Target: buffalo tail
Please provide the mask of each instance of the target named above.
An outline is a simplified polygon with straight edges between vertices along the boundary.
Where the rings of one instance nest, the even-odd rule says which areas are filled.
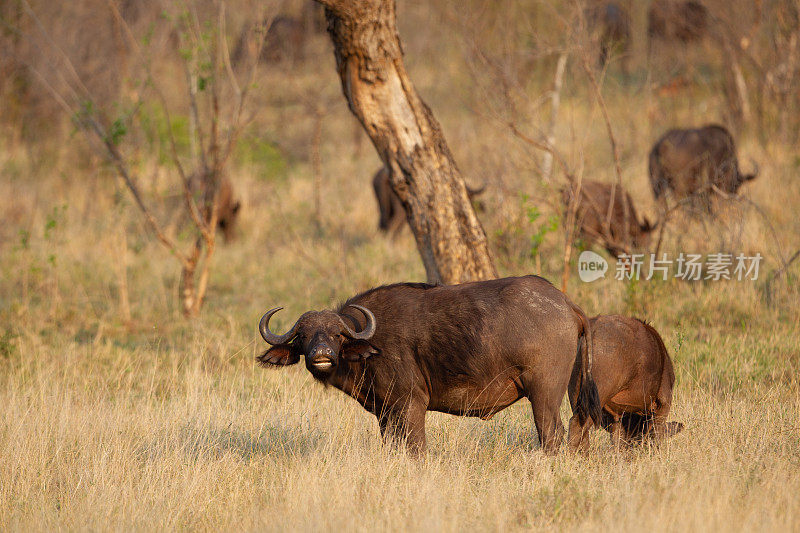
[[[579,308],[575,309],[581,321],[582,329],[578,341],[576,359],[580,361],[581,374],[580,387],[578,394],[575,410],[581,425],[590,417],[597,426],[601,426],[602,408],[597,387],[591,374],[592,358],[592,338],[591,327],[586,316]]]

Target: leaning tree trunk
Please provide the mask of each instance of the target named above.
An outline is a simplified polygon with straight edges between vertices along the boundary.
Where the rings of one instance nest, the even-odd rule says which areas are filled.
[[[395,0],[317,0],[325,5],[329,32],[335,48],[335,56],[344,94],[351,110],[364,127],[385,165],[391,169],[391,186],[402,201],[430,282],[450,284],[497,277],[489,254],[486,235],[470,203],[463,180],[447,145],[438,122],[417,93],[404,67],[402,48],[396,28]]]

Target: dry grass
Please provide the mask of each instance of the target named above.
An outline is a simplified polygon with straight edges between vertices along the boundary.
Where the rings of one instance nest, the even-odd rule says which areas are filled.
[[[778,244],[785,255],[800,245],[798,160],[794,149],[741,134],[740,154],[760,161],[762,176],[744,191],[763,207],[780,240],[774,243],[764,219],[751,208],[732,208],[706,229],[696,221],[683,221],[667,240],[667,252],[760,251],[767,259],[759,282],[625,284],[611,279],[583,285],[573,273],[569,294],[589,313],[623,312],[653,319],[673,354],[677,377],[672,418],[684,422],[687,430],[662,446],[613,454],[606,435],[596,431],[590,455],[546,457],[540,451],[527,402],[521,402],[487,422],[432,413],[428,417],[429,454],[421,463],[381,444],[374,418],[338,391],[322,389],[301,366],[272,372],[255,366],[254,357],[263,347],[254,327],[264,309],[284,304],[276,329],[306,309],[328,307],[364,288],[390,281],[423,279],[424,273],[408,231],[394,244],[377,233],[377,214],[368,181],[379,162],[367,143],[354,153],[353,124],[338,91],[332,60],[322,39],[312,45],[312,59],[288,79],[286,64],[261,83],[258,138],[277,142],[280,166],[252,163],[245,153],[234,165],[232,178],[244,200],[241,238],[215,255],[207,307],[195,323],[180,317],[175,263],[147,236],[131,203],[106,169],[77,157],[70,146],[46,156],[17,143],[0,146],[0,406],[0,530],[205,529],[491,530],[522,529],[792,530],[800,528],[800,297],[796,266],[769,292],[763,274],[778,267]],[[488,180],[484,223],[494,245],[513,225],[511,253],[497,257],[504,275],[530,273],[535,268],[525,246],[535,228],[522,217],[518,194],[546,195],[529,170],[532,157],[490,118],[474,112],[476,99],[458,53],[430,61],[410,60],[411,74],[439,118],[468,181]],[[617,122],[624,182],[644,212],[654,213],[646,178],[646,154],[652,140],[667,126],[717,120],[722,100],[703,87],[669,100],[611,82],[606,97]],[[566,92],[558,137],[572,164],[594,179],[615,180],[602,120],[580,90]],[[307,155],[313,120],[291,99],[292,91],[308,87],[330,103],[323,127],[323,229],[311,221],[313,177]],[[541,248],[542,274],[559,279],[562,231],[547,236]],[[436,34],[420,32],[407,41],[409,59],[436,48]],[[401,31],[429,19],[428,7],[413,4]],[[131,322],[121,319],[122,271],[130,294]],[[158,162],[141,157],[146,177]]]

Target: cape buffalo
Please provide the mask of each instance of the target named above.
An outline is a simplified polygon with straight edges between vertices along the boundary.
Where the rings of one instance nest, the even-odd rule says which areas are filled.
[[[588,25],[598,33],[600,49],[599,61],[601,66],[605,66],[613,50],[624,53],[628,50],[631,38],[631,21],[628,11],[618,3],[613,1],[606,1],[602,2],[595,2],[587,11],[586,16]]]
[[[324,6],[313,0],[305,0],[303,4],[302,15],[303,24],[308,32],[312,34],[325,34],[327,30],[327,23]]]
[[[630,253],[629,246],[637,250],[649,247],[651,233],[656,226],[646,218],[640,222],[629,193],[618,186],[594,181],[584,181],[581,185],[581,192],[575,213],[575,221],[579,237],[589,245],[598,242],[602,243],[608,252],[616,257],[623,253]],[[566,207],[570,208],[576,185],[562,190],[562,201]],[[625,207],[626,203],[628,211],[627,238],[625,228]]]
[[[666,41],[675,41],[687,43],[702,39],[708,33],[708,22],[709,16],[708,9],[700,2],[693,0],[655,0],[650,6],[648,13],[648,35],[650,39],[658,39]]]
[[[226,242],[231,242],[235,237],[238,218],[241,205],[240,201],[235,199],[232,182],[226,177],[221,180],[217,208],[218,217],[217,224],[218,229],[222,232]]]
[[[217,228],[222,232],[226,242],[231,242],[235,237],[238,218],[241,205],[240,201],[236,199],[232,183],[227,176],[223,176],[220,180],[217,202]],[[200,192],[203,190],[203,184],[201,178],[201,173],[198,172],[191,175],[189,179],[189,184],[190,188],[196,197],[201,196]]]
[[[666,421],[671,407],[672,393],[675,377],[672,363],[662,339],[656,330],[646,322],[618,315],[596,316],[590,320],[593,339],[593,361],[592,374],[595,380],[603,410],[601,426],[611,433],[612,442],[615,446],[651,438],[659,439],[674,435],[683,429],[682,423]],[[594,421],[586,419],[582,422],[574,415],[570,422],[570,444],[574,447],[585,447],[588,443],[588,432]],[[569,386],[570,403],[575,405],[581,390],[582,382],[581,368],[575,365]]]
[[[403,224],[406,219],[405,209],[401,201],[392,188],[390,182],[390,170],[384,166],[379,169],[374,175],[372,181],[380,216],[379,221],[379,228],[381,231],[396,237],[403,228]],[[484,191],[485,185],[473,190],[467,185],[467,191],[470,200]]]
[[[248,23],[242,28],[231,58],[235,65],[247,64],[254,59],[259,50],[259,45],[261,45],[258,61],[265,63],[278,63],[285,60],[297,62],[304,58],[307,32],[306,27],[306,19],[282,15],[271,19],[266,19],[259,23]],[[261,35],[263,32],[263,45]]]
[[[722,126],[713,124],[694,129],[673,129],[664,134],[654,145],[649,156],[649,170],[651,187],[656,200],[665,199],[665,192],[670,190],[677,201],[687,198],[698,200],[707,212],[711,212],[710,195],[715,187],[724,193],[735,194],[743,183],[755,179],[758,171],[757,166],[752,174],[741,174],[739,170],[734,139],[728,130]]]
[[[269,330],[269,318],[282,308],[271,309],[261,318],[260,334],[272,347],[257,359],[264,365],[289,365],[297,363],[304,354],[306,367],[316,380],[345,392],[377,417],[381,433],[386,440],[403,439],[411,453],[420,453],[426,448],[425,417],[427,410],[487,419],[524,397],[531,401],[534,420],[544,451],[554,453],[562,440],[564,429],[558,411],[576,361],[582,381],[572,408],[578,420],[584,423],[589,417],[600,423],[600,407],[591,373],[591,333],[587,316],[560,291],[541,277],[527,276],[445,286],[416,283],[403,283],[374,288],[349,299],[336,310],[306,311],[286,333],[278,336]]]

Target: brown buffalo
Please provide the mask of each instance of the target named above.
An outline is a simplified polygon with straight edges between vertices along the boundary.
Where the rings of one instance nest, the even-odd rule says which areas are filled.
[[[655,227],[646,217],[640,222],[629,193],[619,186],[595,181],[584,181],[581,185],[581,192],[575,213],[575,222],[579,237],[589,245],[598,242],[602,243],[608,252],[616,257],[623,253],[631,253],[629,248],[642,249],[649,247],[651,233]],[[569,188],[562,189],[562,201],[569,210],[577,184]],[[626,233],[625,205],[628,209],[627,231]]]
[[[576,361],[582,381],[572,406],[577,419],[583,424],[589,417],[600,423],[600,410],[596,388],[589,372],[591,361],[591,334],[588,319],[563,293],[541,277],[528,276],[444,286],[415,283],[403,283],[375,288],[347,300],[335,311],[308,311],[285,334],[277,335],[269,331],[269,319],[280,307],[267,312],[260,321],[260,333],[272,347],[257,359],[264,365],[289,365],[298,363],[304,355],[306,367],[317,381],[344,391],[377,417],[381,433],[386,440],[403,439],[411,452],[421,452],[426,448],[425,419],[427,410],[487,419],[524,397],[531,401],[534,421],[544,450],[552,454],[558,447],[565,432],[558,412]]]
[[[628,444],[650,438],[660,439],[674,435],[683,429],[683,423],[667,422],[672,400],[672,394],[675,378],[673,366],[661,336],[654,328],[645,322],[618,315],[597,316],[591,319],[593,342],[593,364],[591,373],[595,380],[603,410],[601,426],[611,433],[612,441],[616,447],[624,442]],[[594,423],[587,419],[582,422],[573,416],[570,423],[570,446],[584,448],[588,443],[588,432]],[[580,390],[582,377],[580,368],[575,366],[569,386],[570,403],[575,404]]]
[[[236,199],[232,183],[227,176],[223,176],[220,180],[217,203],[217,228],[222,232],[226,242],[230,242],[234,240],[236,235],[236,228],[241,205],[240,201]],[[202,193],[204,185],[200,177],[200,173],[195,173],[189,179],[190,188],[197,199],[202,202]]]
[[[711,212],[710,195],[715,188],[724,193],[735,194],[742,184],[757,177],[757,166],[752,174],[742,174],[739,170],[734,139],[728,130],[722,126],[712,124],[696,129],[673,129],[664,134],[654,145],[649,156],[649,170],[651,187],[656,200],[666,200],[665,192],[670,191],[677,201],[687,198],[698,201],[707,212]]]
[[[270,63],[275,63],[287,60],[294,62],[302,61],[305,51],[307,33],[305,17],[299,19],[294,17],[281,15],[270,20],[268,19],[260,23],[249,23],[242,29],[238,40],[231,58],[235,65],[251,63],[258,52],[259,45],[262,45],[258,56],[259,62]],[[263,46],[260,35],[263,35]]]
[[[303,23],[307,31],[312,34],[322,34],[326,33],[327,27],[327,23],[324,6],[313,0],[305,0],[303,5],[302,14]]]
[[[628,51],[631,39],[631,23],[630,16],[627,10],[617,2],[611,1],[596,2],[587,9],[586,17],[589,26],[597,33],[600,47],[599,61],[601,66],[605,66],[610,56],[611,52],[615,51],[624,54]]]
[[[693,0],[656,0],[651,3],[648,13],[648,35],[651,40],[655,39],[688,43],[702,39],[708,33],[709,21],[709,13],[707,8],[700,2]]]
[[[235,199],[233,187],[231,181],[226,177],[221,180],[217,206],[218,217],[217,226],[222,233],[226,242],[230,242],[235,239],[237,222],[241,205],[240,201]]]
[[[375,195],[379,210],[379,229],[383,232],[396,237],[402,230],[406,215],[402,202],[392,188],[390,181],[390,171],[386,166],[382,167],[374,174],[372,182]],[[466,186],[470,200],[479,195],[485,190],[485,185],[475,189]]]

